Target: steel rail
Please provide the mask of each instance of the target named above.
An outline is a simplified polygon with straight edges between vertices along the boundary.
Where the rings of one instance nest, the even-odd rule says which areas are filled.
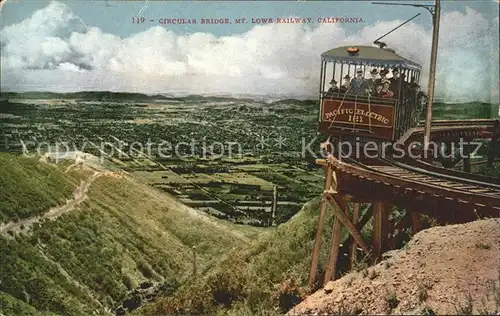
[[[408,171],[416,173],[420,175],[425,175],[446,180],[464,184],[469,184],[492,189],[498,190],[500,196],[500,184],[486,182],[470,178],[460,177],[458,173],[454,174],[449,174],[441,173],[419,167],[414,166],[391,159],[387,158],[380,158],[380,160],[389,164]]]
[[[484,175],[465,172],[453,169],[449,169],[433,165],[425,162],[421,160],[413,159],[408,159],[404,163],[423,169],[445,175],[455,176],[456,177],[465,179],[469,179],[490,184],[500,185],[500,178],[496,178]]]
[[[374,182],[379,182],[384,185],[390,185],[402,188],[409,188],[420,191],[426,191],[432,195],[439,193],[440,196],[447,197],[458,200],[462,200],[466,202],[498,209],[500,212],[500,195],[491,195],[467,191],[440,185],[426,181],[420,181],[413,179],[404,179],[382,171],[349,158],[343,158],[347,163],[335,159],[335,160],[330,159],[331,164],[333,162],[334,166],[341,171],[347,171],[358,176]]]

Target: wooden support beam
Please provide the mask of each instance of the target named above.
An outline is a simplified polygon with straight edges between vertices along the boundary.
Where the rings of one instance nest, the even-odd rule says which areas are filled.
[[[351,270],[352,270],[357,260],[357,249],[356,244],[352,243],[351,242],[350,249],[350,264]],[[357,225],[360,215],[360,207],[359,203],[354,203],[353,206],[352,221],[354,225]]]
[[[373,206],[371,203],[366,209],[361,219],[356,225],[356,229],[361,232],[364,227],[372,217],[373,211]],[[346,238],[340,243],[342,243],[342,247],[341,248],[340,253],[348,253],[351,245],[355,242],[351,235],[347,234]]]
[[[422,228],[421,218],[419,213],[415,212],[411,212],[412,231],[412,235],[414,235],[419,232]]]
[[[373,205],[370,204],[367,209],[365,213],[359,222],[357,223],[356,227],[360,232],[366,224],[370,219],[372,217],[373,211]]]
[[[316,232],[314,248],[313,250],[311,266],[308,283],[309,288],[313,288],[316,278],[319,255],[320,250],[321,246],[321,241],[324,228],[327,205],[324,197],[320,207],[320,213]],[[324,166],[325,173],[324,190],[326,191],[331,189],[333,182],[333,170],[331,166],[322,165]]]
[[[386,249],[389,230],[389,217],[391,206],[388,204],[382,202],[374,203],[373,226],[372,244],[373,248],[374,258],[380,258],[382,254]]]
[[[446,158],[441,156],[441,154],[438,158],[438,159],[441,163],[441,165],[445,168],[453,168],[454,164],[455,164],[453,160],[451,148],[451,142],[449,141],[444,141],[443,143],[445,144],[444,155]]]
[[[339,217],[335,213],[335,217],[332,232],[332,240],[329,259],[325,272],[324,282],[323,287],[330,281],[335,279],[336,275],[336,271],[337,263],[339,255],[340,248],[340,244],[342,232],[342,223]],[[337,202],[340,208],[347,210],[349,209],[349,201],[347,197],[343,196],[337,195]],[[324,194],[327,196],[331,196],[331,194]]]
[[[322,168],[326,168],[328,167],[328,163],[326,159],[316,159],[315,162],[317,165],[324,167]]]
[[[340,203],[336,200],[338,195],[325,194],[326,200],[330,205],[336,217],[338,217],[342,224],[347,228],[349,232],[353,237],[353,238],[363,251],[369,252],[369,249],[365,241],[360,232],[356,227],[349,219],[345,213],[343,208]]]
[[[325,272],[323,286],[326,286],[327,283],[333,279],[335,279],[336,269],[338,258],[340,245],[340,241],[342,230],[342,226],[341,222],[337,216],[335,216],[332,232],[332,240],[329,259]]]
[[[471,172],[470,155],[470,151],[469,146],[466,146],[463,148],[465,156],[463,158],[463,171],[466,172],[470,173]]]
[[[488,150],[488,154],[487,167],[492,168],[493,168],[495,159],[495,148],[499,146],[500,144],[500,120],[496,120],[494,124],[493,132],[492,136]]]

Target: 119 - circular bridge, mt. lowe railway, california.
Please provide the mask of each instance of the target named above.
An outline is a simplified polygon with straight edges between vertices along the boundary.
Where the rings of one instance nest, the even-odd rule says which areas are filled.
[[[158,19],[158,23],[163,25],[170,24],[233,24],[231,23],[240,24],[244,24],[248,23],[257,24],[270,24],[274,23],[279,24],[312,24],[317,23],[321,24],[350,23],[365,23],[362,17],[319,17],[315,18],[309,17],[262,17],[240,18],[231,19],[231,18],[224,17],[222,18],[163,18]]]

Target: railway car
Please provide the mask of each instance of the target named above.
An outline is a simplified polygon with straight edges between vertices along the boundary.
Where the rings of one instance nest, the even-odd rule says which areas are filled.
[[[409,129],[418,125],[420,114],[424,106],[425,102],[419,89],[421,65],[397,54],[394,50],[383,47],[361,46],[343,46],[326,51],[321,56],[320,95],[319,93],[320,105],[319,131],[330,136],[347,135],[371,139],[378,139],[392,141],[396,141]]]

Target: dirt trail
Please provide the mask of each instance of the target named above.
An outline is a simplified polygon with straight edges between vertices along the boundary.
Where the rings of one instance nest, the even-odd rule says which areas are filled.
[[[7,232],[11,231],[14,233],[25,232],[29,231],[33,224],[45,219],[52,220],[57,218],[62,215],[71,211],[87,198],[87,192],[91,184],[98,178],[103,175],[112,176],[118,176],[112,172],[107,172],[95,171],[92,175],[85,180],[74,190],[72,199],[66,201],[64,205],[52,208],[42,215],[22,220],[15,222],[11,221],[5,224],[0,224],[0,234],[6,236],[12,236]]]

